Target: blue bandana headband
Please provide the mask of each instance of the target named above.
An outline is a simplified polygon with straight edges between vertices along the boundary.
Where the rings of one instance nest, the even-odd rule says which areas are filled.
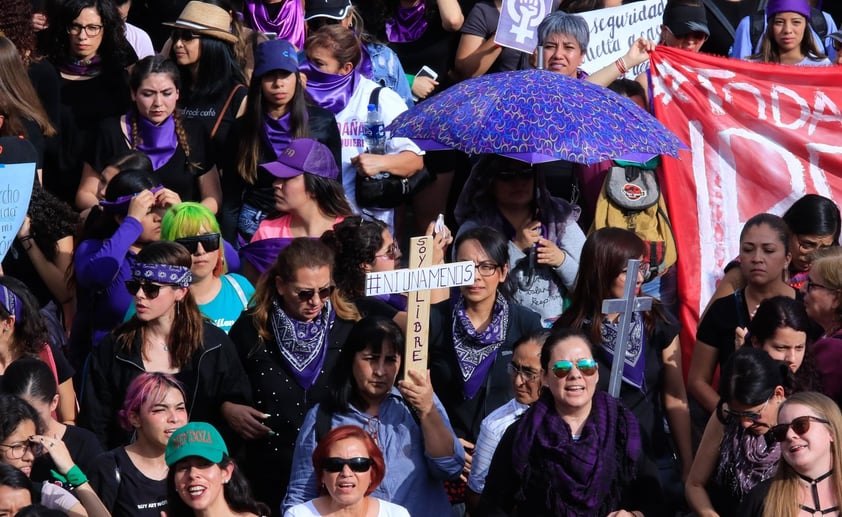
[[[130,203],[140,192],[119,197],[113,201],[102,200],[98,203],[106,213],[119,214],[126,214]],[[158,185],[149,189],[154,194],[165,188],[162,185]]]
[[[165,284],[176,285],[180,287],[189,287],[192,281],[192,274],[190,268],[182,266],[178,266],[165,264],[151,264],[136,262],[131,266],[132,276],[135,280],[154,282]]]
[[[20,322],[21,316],[22,301],[20,299],[13,291],[5,286],[0,285],[0,304],[6,309],[8,313],[14,316],[17,322]]]

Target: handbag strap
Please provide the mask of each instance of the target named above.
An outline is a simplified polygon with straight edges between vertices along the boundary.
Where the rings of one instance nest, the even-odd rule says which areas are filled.
[[[369,104],[373,104],[377,106],[379,110],[379,99],[380,91],[383,87],[382,86],[378,86],[371,92],[369,100]]]
[[[735,37],[735,29],[732,23],[728,19],[725,15],[712,0],[703,0],[703,3],[719,22],[730,36],[733,40]]]
[[[229,94],[218,116],[210,134],[210,138],[213,139],[214,138],[223,119],[236,93],[240,88],[244,88],[244,84],[236,84]]]

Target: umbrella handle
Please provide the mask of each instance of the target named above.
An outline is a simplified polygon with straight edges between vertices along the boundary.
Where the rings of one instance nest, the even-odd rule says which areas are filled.
[[[536,47],[537,55],[537,69],[542,70],[545,68],[544,59],[543,49],[543,45],[539,45]]]

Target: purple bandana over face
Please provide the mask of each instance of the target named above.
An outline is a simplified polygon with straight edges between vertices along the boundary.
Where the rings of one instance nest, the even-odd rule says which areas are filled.
[[[492,312],[491,321],[485,330],[481,332],[477,332],[467,315],[463,299],[459,299],[454,309],[453,320],[453,335],[454,347],[464,383],[464,395],[468,398],[473,398],[479,390],[483,383],[501,345],[505,342],[509,315],[509,306],[500,293],[498,293]]]
[[[264,115],[263,120],[264,133],[266,141],[274,151],[277,158],[282,151],[287,148],[292,139],[291,135],[290,114],[286,113],[276,120],[267,114]]]
[[[59,65],[59,71],[68,75],[90,77],[94,77],[100,74],[102,68],[100,56],[96,55],[89,59],[79,59],[81,60],[69,59],[66,62]]]
[[[245,16],[247,25],[260,32],[277,32],[277,39],[287,40],[298,49],[302,48],[305,40],[305,27],[303,7],[303,2],[296,0],[284,0],[279,12],[275,19],[270,19],[264,0],[245,0]]]
[[[312,387],[319,375],[325,360],[328,344],[329,333],[333,323],[334,315],[330,302],[326,302],[320,314],[311,322],[301,322],[288,317],[281,307],[276,297],[273,303],[270,318],[277,345],[292,375],[300,386],[305,389]]]
[[[385,28],[388,41],[392,43],[404,43],[418,40],[424,33],[427,30],[426,7],[425,1],[421,0],[415,6],[407,8],[399,7],[394,17],[386,22]]]
[[[629,334],[627,342],[627,348],[623,365],[623,381],[639,389],[644,389],[645,349],[645,329],[642,314],[638,312],[633,314],[629,329]],[[603,350],[608,359],[613,362],[613,358],[617,340],[619,324],[602,321]]]
[[[351,97],[359,81],[359,72],[356,67],[347,75],[332,74],[323,72],[306,59],[301,65],[300,71],[307,76],[306,88],[316,104],[336,115],[344,109]]]
[[[178,143],[174,119],[171,114],[161,125],[156,125],[145,117],[138,117],[138,129],[140,141],[137,145],[137,149],[147,154],[152,162],[153,170],[157,170],[166,164],[175,153]],[[127,133],[129,137],[129,143],[133,145],[132,138],[131,118],[135,115],[130,111],[126,116]]]

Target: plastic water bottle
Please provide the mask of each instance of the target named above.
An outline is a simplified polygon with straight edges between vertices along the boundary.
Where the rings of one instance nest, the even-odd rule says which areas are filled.
[[[385,154],[386,142],[386,138],[385,127],[378,108],[376,104],[369,104],[365,126],[365,130],[364,134],[367,151],[372,154]]]

